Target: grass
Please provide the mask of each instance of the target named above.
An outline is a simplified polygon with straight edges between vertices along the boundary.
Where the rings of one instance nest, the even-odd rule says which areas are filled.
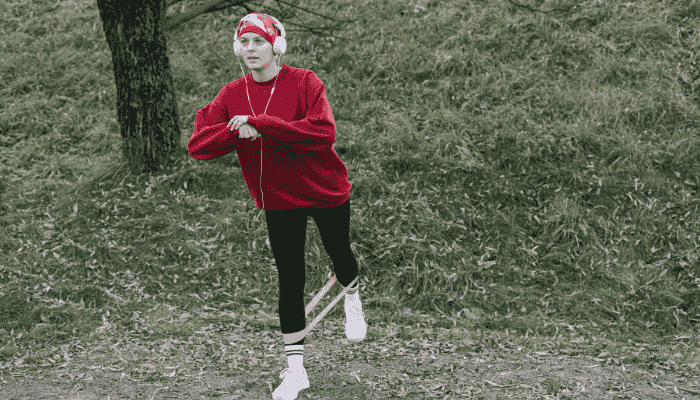
[[[359,264],[365,311],[382,324],[502,332],[557,341],[572,334],[625,344],[631,341],[669,348],[683,340],[697,343],[700,317],[700,200],[699,76],[698,69],[700,2],[687,0],[654,2],[584,1],[569,13],[539,14],[502,2],[373,2],[333,5],[308,0],[302,3],[330,16],[337,7],[345,18],[366,18],[338,33],[349,42],[290,33],[283,63],[313,70],[325,84],[337,124],[336,150],[349,169],[352,192],[351,243]],[[78,339],[85,341],[99,331],[150,331],[154,335],[189,337],[211,321],[178,316],[208,307],[230,313],[263,331],[277,332],[277,274],[264,223],[246,188],[234,153],[210,162],[194,161],[186,151],[195,113],[211,101],[223,85],[241,76],[232,48],[232,33],[241,15],[228,10],[203,15],[167,35],[182,138],[175,164],[147,176],[131,176],[122,164],[112,61],[95,2],[46,3],[24,0],[0,6],[6,17],[1,24],[0,196],[0,363],[46,361],[33,343],[57,345]],[[307,291],[320,289],[333,267],[315,227],[307,230]],[[567,386],[553,378],[543,383],[546,393],[556,394]],[[689,350],[675,364],[689,364],[699,356]],[[544,2],[542,10],[564,6],[566,2]],[[636,355],[638,364],[654,363],[652,356]],[[342,308],[336,307],[326,319],[342,318]]]

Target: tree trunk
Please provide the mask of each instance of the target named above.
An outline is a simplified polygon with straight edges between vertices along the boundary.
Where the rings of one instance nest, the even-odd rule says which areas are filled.
[[[161,29],[166,10],[166,0],[124,2],[116,0],[96,0],[107,41],[112,53],[117,94],[117,113],[122,137],[124,138],[122,150],[130,168],[136,173],[153,172],[170,164],[179,145],[180,135],[176,100],[174,96],[172,79],[167,52],[165,37]]]

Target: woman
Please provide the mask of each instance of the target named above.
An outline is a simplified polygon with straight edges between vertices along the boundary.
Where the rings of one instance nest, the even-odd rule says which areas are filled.
[[[348,180],[348,171],[332,147],[336,137],[335,121],[325,93],[325,86],[311,70],[279,65],[280,56],[286,52],[286,35],[283,27],[275,18],[259,13],[252,13],[242,19],[234,35],[234,53],[243,59],[252,73],[224,86],[212,103],[197,112],[195,119],[195,129],[188,146],[190,155],[197,160],[209,160],[237,151],[246,184],[258,207],[265,211],[270,242],[277,266],[280,285],[279,305],[280,323],[289,365],[280,375],[283,381],[273,394],[273,399],[295,399],[299,391],[310,386],[303,362],[303,352],[305,321],[304,296],[305,274],[304,253],[307,217],[313,217],[319,229],[324,247],[332,260],[337,278],[345,289],[346,335],[350,341],[359,341],[365,337],[367,329],[357,288],[358,274],[356,261],[349,244],[350,192],[352,186]]]

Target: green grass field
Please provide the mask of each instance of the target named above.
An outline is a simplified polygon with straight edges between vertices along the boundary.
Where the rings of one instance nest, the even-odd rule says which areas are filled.
[[[539,10],[568,7],[568,12],[538,13],[503,1],[301,1],[300,5],[340,19],[361,19],[336,33],[336,40],[288,31],[288,51],[281,63],[314,71],[324,82],[337,124],[336,150],[348,168],[352,191],[351,243],[360,267],[360,288],[366,313],[377,323],[511,334],[521,338],[603,338],[617,343],[638,342],[666,345],[682,341],[686,348],[676,364],[698,363],[700,307],[700,74],[700,1],[544,1]],[[119,126],[116,121],[116,91],[112,62],[95,1],[53,2],[23,0],[1,5],[0,59],[0,196],[0,365],[8,366],[21,357],[25,364],[45,362],[36,347],[50,342],[53,346],[104,332],[155,330],[161,335],[193,336],[198,324],[157,325],[171,314],[156,315],[155,306],[191,310],[209,307],[245,318],[281,341],[277,311],[278,282],[266,225],[246,188],[235,152],[211,162],[194,161],[186,151],[196,111],[209,104],[224,85],[242,76],[231,45],[242,9],[207,13],[167,34],[182,140],[177,163],[150,176],[131,176],[121,163]],[[325,283],[333,265],[310,218],[306,246],[308,300]],[[343,319],[342,303],[324,318]],[[519,0],[533,9],[542,2]]]

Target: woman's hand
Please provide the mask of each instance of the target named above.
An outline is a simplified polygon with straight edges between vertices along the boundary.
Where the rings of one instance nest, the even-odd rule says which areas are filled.
[[[261,136],[257,131],[256,129],[251,126],[247,124],[243,124],[239,129],[239,138],[242,139],[252,138],[251,141],[254,141],[256,138]]]
[[[247,123],[248,116],[246,115],[244,116],[234,116],[229,122],[227,126],[231,128],[231,131],[233,131],[240,128],[243,124]]]
[[[239,138],[243,139],[252,138],[251,141],[254,141],[257,137],[261,137],[261,136],[256,129],[247,124],[248,115],[245,116],[235,116],[231,119],[227,125],[231,131],[238,129],[239,131]]]

